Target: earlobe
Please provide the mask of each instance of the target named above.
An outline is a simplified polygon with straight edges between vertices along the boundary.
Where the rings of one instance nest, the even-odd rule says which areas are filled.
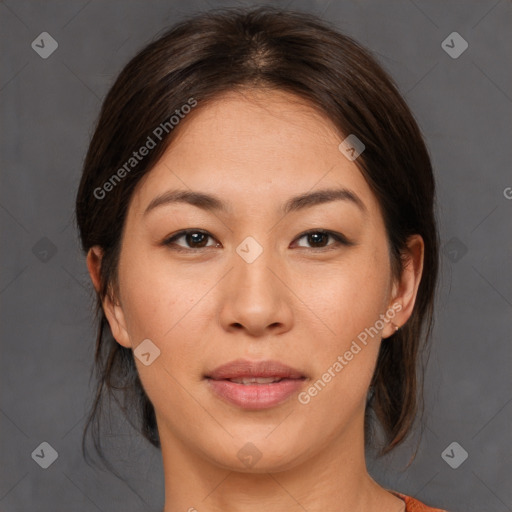
[[[421,235],[415,234],[408,238],[406,253],[403,255],[404,263],[402,273],[399,280],[394,284],[393,288],[392,299],[389,308],[394,310],[393,320],[386,327],[383,331],[383,338],[389,337],[399,330],[407,321],[411,316],[416,300],[417,294],[423,271],[424,249],[424,243]]]
[[[402,325],[398,319],[398,313],[402,311],[402,306],[400,302],[394,302],[388,309],[385,315],[387,319],[387,323],[382,332],[382,339],[388,338],[397,332],[398,332]]]
[[[109,323],[112,334],[118,343],[127,348],[131,348],[131,342],[126,327],[125,319],[121,304],[115,299],[113,291],[110,289],[102,299],[102,307],[105,315]],[[99,294],[101,289],[101,281],[100,274],[103,255],[102,247],[94,246],[88,252],[86,260],[87,267],[96,292]]]

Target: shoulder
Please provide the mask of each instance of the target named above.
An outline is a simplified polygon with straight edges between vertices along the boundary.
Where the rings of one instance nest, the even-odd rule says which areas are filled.
[[[441,509],[431,507],[426,505],[414,498],[395,491],[391,491],[392,493],[401,498],[405,501],[406,507],[406,512],[448,512]]]

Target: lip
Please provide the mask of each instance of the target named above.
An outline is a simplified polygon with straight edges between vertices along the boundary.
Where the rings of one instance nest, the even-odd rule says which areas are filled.
[[[301,372],[289,366],[274,360],[253,361],[242,359],[237,359],[216,368],[205,377],[217,380],[248,377],[260,378],[271,377],[294,379],[299,379],[306,376]]]
[[[300,389],[304,384],[306,377],[302,372],[278,361],[269,360],[261,361],[251,361],[239,359],[220,366],[205,376],[210,388],[217,396],[230,403],[244,409],[265,409],[279,405]],[[245,384],[233,382],[228,379],[255,378],[271,378],[282,379],[274,383],[256,384]]]

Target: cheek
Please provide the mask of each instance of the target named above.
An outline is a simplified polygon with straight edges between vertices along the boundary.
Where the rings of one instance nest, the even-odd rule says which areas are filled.
[[[385,312],[387,307],[390,267],[387,253],[379,248],[361,252],[347,259],[343,265],[323,276],[316,286],[309,289],[309,298],[315,302],[311,307],[329,327],[321,341],[322,350],[315,350],[315,377],[312,382],[313,388],[306,390],[314,405],[311,411],[316,410],[321,416],[323,411],[338,407],[348,413],[364,401],[374,370],[380,346],[382,325],[379,316]]]
[[[375,324],[380,314],[385,312],[387,306],[390,271],[389,261],[386,252],[379,250],[359,251],[342,262],[339,266],[331,268],[327,271],[319,271],[316,278],[308,283],[304,288],[304,296],[308,297],[308,304],[314,312],[318,312],[318,317],[325,319],[325,323],[329,328],[334,345],[338,347],[347,343],[365,329]]]
[[[349,424],[353,418],[361,418],[360,414],[364,409],[368,390],[376,364],[381,341],[380,330],[375,328],[380,315],[385,312],[387,265],[379,258],[370,255],[347,267],[325,282],[325,305],[322,313],[334,334],[330,333],[318,340],[323,349],[314,351],[315,373],[300,400],[304,407],[303,411],[308,420],[308,426],[313,430],[318,429],[333,435],[339,430],[339,426]]]
[[[206,353],[211,344],[211,339],[206,334],[211,333],[215,324],[214,307],[215,287],[219,280],[219,272],[214,269],[198,271],[193,265],[188,268],[171,265],[164,255],[154,253],[140,256],[135,250],[132,254],[127,251],[127,257],[120,264],[119,270],[124,314],[127,329],[133,348],[146,339],[151,340],[161,352],[153,365],[145,366],[135,356],[135,361],[143,385],[155,406],[163,396],[168,407],[172,402],[173,407],[180,407],[180,400],[187,404],[190,398],[178,384],[198,378],[204,369],[204,360],[201,356]]]
[[[157,409],[165,409],[188,408],[191,404],[190,397],[181,385],[192,375],[199,375],[201,366],[201,348],[192,340],[205,340],[200,331],[207,320],[204,309],[207,304],[207,300],[201,300],[215,282],[184,273],[154,257],[139,256],[135,252],[120,263],[119,272],[123,309],[127,330],[134,348],[145,339],[151,340],[160,350],[160,355],[147,367],[135,356],[134,360],[143,386],[151,401]]]
[[[190,317],[194,315],[194,308],[200,298],[206,294],[211,285],[208,279],[203,279],[203,275],[191,272],[185,272],[166,262],[161,253],[148,254],[133,252],[127,247],[126,253],[131,255],[125,257],[120,263],[119,270],[123,308],[128,331],[134,343],[141,339],[148,338],[153,339],[158,343],[163,343],[167,338],[172,337],[172,333],[187,323]]]

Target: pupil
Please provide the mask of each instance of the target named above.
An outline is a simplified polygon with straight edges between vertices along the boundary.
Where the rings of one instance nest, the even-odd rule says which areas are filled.
[[[324,233],[313,233],[308,235],[309,239],[308,241],[311,245],[316,246],[320,243],[321,245],[322,240],[328,236]]]
[[[205,241],[206,237],[203,233],[199,233],[195,232],[197,233],[191,233],[187,234],[187,243],[189,243],[189,245],[193,245],[200,244],[201,247],[205,245],[200,243]]]

